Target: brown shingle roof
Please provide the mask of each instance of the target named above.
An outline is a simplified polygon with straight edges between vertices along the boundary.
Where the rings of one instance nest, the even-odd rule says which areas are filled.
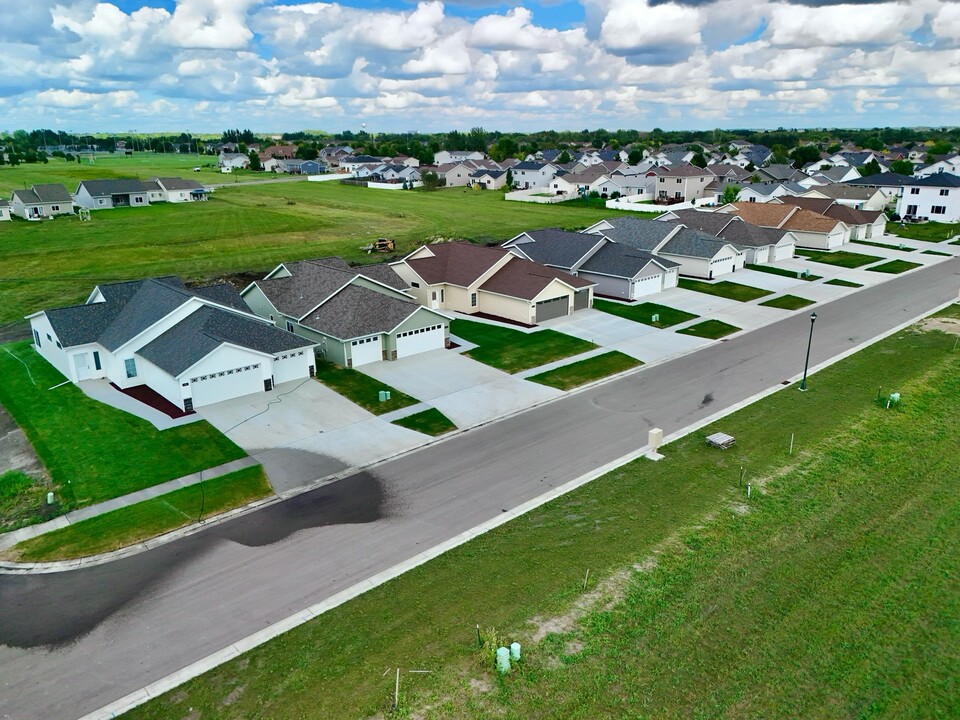
[[[740,216],[743,220],[752,224],[767,227],[780,227],[791,214],[798,211],[796,206],[777,203],[758,203],[742,202],[733,204],[734,214]]]
[[[841,221],[821,215],[809,210],[799,209],[786,220],[780,227],[785,230],[793,230],[811,232],[816,232],[831,233]]]
[[[486,272],[505,255],[506,251],[496,248],[485,247],[462,242],[433,244],[427,247],[433,255],[432,257],[410,259],[405,262],[428,284],[445,283],[466,287],[470,285]]]
[[[573,276],[561,270],[544,266],[533,262],[514,257],[479,288],[479,289],[508,296],[532,300],[556,278],[577,289],[589,287],[596,284]]]
[[[881,211],[871,211],[861,210],[837,203],[830,199],[793,197],[785,196],[780,198],[782,202],[800,207],[851,225],[862,225],[873,224],[882,213]]]

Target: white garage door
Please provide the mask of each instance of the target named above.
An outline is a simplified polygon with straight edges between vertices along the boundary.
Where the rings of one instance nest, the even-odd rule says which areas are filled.
[[[662,289],[662,275],[653,275],[638,280],[635,284],[633,290],[633,299],[660,292]]]
[[[443,349],[445,345],[445,336],[443,324],[404,332],[398,334],[396,342],[397,352],[397,357],[400,358],[435,349]]]
[[[380,361],[382,360],[381,340],[379,335],[378,335],[351,341],[351,351],[352,367],[357,367],[362,365]]]
[[[260,364],[255,364],[190,378],[190,386],[194,408],[230,399],[252,393],[264,391],[261,368]]]
[[[777,260],[791,259],[793,257],[795,246],[787,244],[789,245],[776,246],[774,252],[774,259]]]

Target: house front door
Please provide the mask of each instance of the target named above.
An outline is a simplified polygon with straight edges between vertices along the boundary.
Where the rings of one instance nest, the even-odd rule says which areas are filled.
[[[85,352],[74,355],[74,364],[78,381],[89,379],[91,376],[90,354]]]
[[[438,294],[434,289],[431,293],[431,301],[430,305],[431,309],[439,309]]]

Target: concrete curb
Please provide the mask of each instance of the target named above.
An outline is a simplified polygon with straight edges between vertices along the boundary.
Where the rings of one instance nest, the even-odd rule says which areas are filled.
[[[425,563],[434,558],[580,487],[603,475],[645,455],[650,446],[644,446],[486,521],[322,601],[310,606],[184,668],[84,716],[79,720],[108,720],[184,683],[340,605]],[[778,391],[784,389],[784,385],[778,384],[665,437],[665,443],[679,439]],[[808,372],[809,376],[846,358],[865,348],[914,324],[920,319],[955,303],[951,300],[918,317],[913,318],[814,367]],[[788,380],[791,384],[802,378],[799,372]]]

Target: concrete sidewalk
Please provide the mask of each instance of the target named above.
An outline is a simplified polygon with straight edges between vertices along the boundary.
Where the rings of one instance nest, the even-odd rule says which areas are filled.
[[[245,457],[134,492],[93,505],[78,509],[46,522],[33,525],[0,535],[0,551],[18,543],[70,525],[85,520],[125,507],[166,494],[175,490],[197,484],[205,480],[210,480],[259,463],[253,457]]]

